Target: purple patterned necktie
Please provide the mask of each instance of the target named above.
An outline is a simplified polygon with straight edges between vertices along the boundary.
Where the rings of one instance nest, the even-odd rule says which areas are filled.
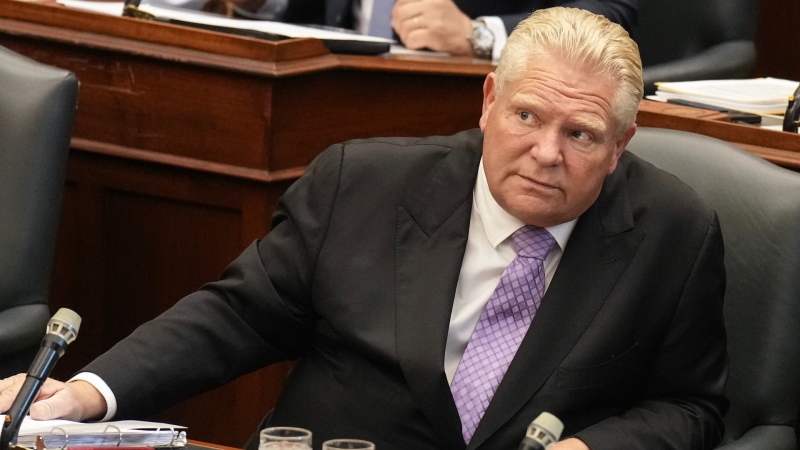
[[[482,314],[468,343],[451,385],[451,389],[462,423],[462,434],[466,444],[470,441],[511,361],[526,333],[543,296],[545,276],[543,261],[557,242],[546,229],[532,226],[525,226],[514,232],[511,237],[517,249],[517,256],[503,273]]]

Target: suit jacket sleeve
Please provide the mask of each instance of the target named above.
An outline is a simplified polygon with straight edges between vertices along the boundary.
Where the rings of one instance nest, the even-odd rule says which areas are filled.
[[[622,414],[608,418],[576,434],[593,450],[661,448],[680,449],[695,449],[712,448],[720,441],[723,433],[722,417],[728,406],[724,391],[727,375],[726,339],[722,315],[722,306],[725,284],[722,238],[717,217],[713,214],[706,231],[705,237],[685,285],[678,305],[657,355],[648,370],[649,375],[641,401]]]
[[[292,185],[279,203],[272,221],[272,231],[260,242],[252,244],[225,269],[220,279],[187,296],[157,318],[143,325],[83,370],[100,376],[110,387],[118,402],[117,418],[136,417],[152,413],[183,399],[221,385],[239,376],[274,362],[297,358],[305,349],[315,315],[311,307],[309,288],[315,261],[326,231],[327,222],[339,180],[341,147],[334,147],[319,156],[300,179]]]
[[[636,24],[638,16],[636,2],[635,0],[568,0],[554,2],[553,6],[573,7],[587,10],[604,16],[610,20],[623,26],[627,31],[631,32]],[[522,12],[515,14],[504,14],[499,15],[505,25],[507,33],[511,33],[516,26],[533,12],[533,8],[529,11]]]

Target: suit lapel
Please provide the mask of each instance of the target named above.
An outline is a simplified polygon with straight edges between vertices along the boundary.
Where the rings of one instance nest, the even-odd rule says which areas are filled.
[[[627,199],[625,177],[620,163],[615,172],[607,178],[600,196],[593,206],[582,215],[574,229],[554,277],[523,341],[475,433],[467,449],[476,449],[523,407],[554,372],[592,321],[616,283],[628,266],[644,235],[633,230],[633,219]],[[519,430],[521,440],[525,430]]]
[[[472,201],[472,195],[482,142],[478,142],[472,151],[452,150],[441,160],[428,185],[405,207],[398,210],[396,245],[396,302],[397,326],[396,333],[398,357],[404,374],[417,403],[434,429],[438,430],[445,449],[464,449],[459,418],[443,368],[444,353],[455,290],[467,241]]]

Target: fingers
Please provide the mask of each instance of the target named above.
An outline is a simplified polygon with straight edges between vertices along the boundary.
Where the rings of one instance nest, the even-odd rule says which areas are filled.
[[[31,418],[37,420],[50,420],[58,418],[79,421],[80,419],[78,409],[74,399],[70,392],[62,388],[46,398],[47,399],[37,401],[31,405],[30,412]]]
[[[81,421],[87,418],[83,416],[87,406],[83,397],[83,390],[80,382],[74,383],[65,383],[50,379],[48,379],[41,388],[38,400],[31,405],[30,412],[31,418],[38,420],[50,420],[59,418],[76,421]]]
[[[395,4],[392,13],[392,26],[400,37],[424,26],[421,17],[424,11],[425,2],[421,0],[398,0]]]
[[[65,395],[61,392],[67,387],[65,383],[48,378],[41,388],[37,396],[37,400],[31,405],[30,411],[31,417],[37,420],[48,420],[58,418],[68,418],[71,420],[76,420],[65,416],[70,412],[66,403]]]
[[[105,401],[100,393],[92,387],[87,388],[82,382],[72,383],[65,383],[48,378],[42,385],[30,410],[31,418],[38,420],[49,420],[59,418],[78,421],[105,414]],[[5,412],[10,408],[26,378],[26,374],[19,374],[0,381],[0,411]]]
[[[18,374],[11,377],[0,380],[0,412],[6,412],[11,406],[25,379],[25,374]]]
[[[427,49],[446,52],[456,55],[464,55],[471,54],[471,46],[467,38],[471,29],[471,19],[467,16],[450,0],[398,0],[395,4],[392,15],[392,25],[405,46],[411,49]]]

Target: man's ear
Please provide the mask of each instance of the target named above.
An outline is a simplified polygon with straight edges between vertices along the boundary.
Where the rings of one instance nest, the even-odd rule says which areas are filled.
[[[483,86],[483,99],[482,114],[479,123],[480,129],[484,132],[490,109],[496,98],[495,88],[496,84],[496,76],[494,72],[488,74]]]
[[[635,134],[637,128],[636,124],[632,124],[622,135],[615,143],[614,153],[613,158],[613,162],[610,166],[608,174],[611,174],[615,169],[618,161],[622,154],[625,150],[629,142]]]

